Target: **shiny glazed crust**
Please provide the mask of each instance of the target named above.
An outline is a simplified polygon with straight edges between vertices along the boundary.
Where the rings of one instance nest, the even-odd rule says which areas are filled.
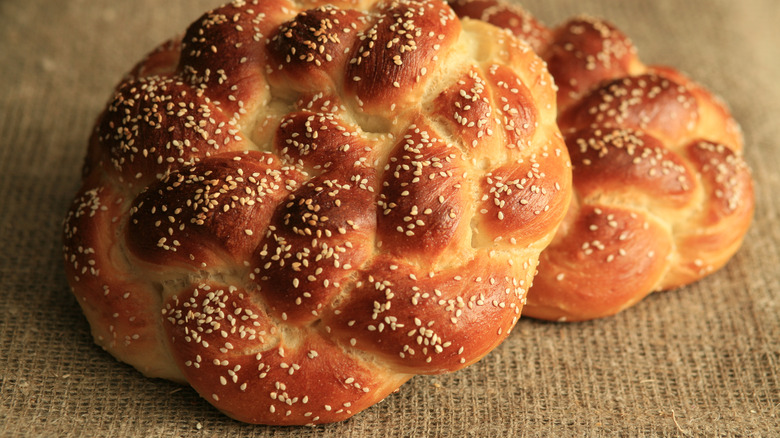
[[[481,19],[512,30],[517,36],[531,41],[547,63],[558,87],[559,123],[572,159],[575,194],[566,219],[549,248],[541,255],[539,271],[523,314],[541,319],[571,321],[592,319],[612,315],[638,302],[652,291],[673,288],[693,282],[722,267],[738,249],[753,217],[754,201],[752,177],[742,155],[743,142],[741,132],[725,105],[708,91],[672,68],[644,66],[627,36],[606,21],[587,17],[575,18],[550,31],[521,8],[495,0],[454,0],[450,4],[460,16]]]
[[[64,255],[68,279],[91,325],[97,344],[148,375],[189,383],[214,406],[240,421],[269,424],[316,424],[343,420],[383,399],[414,375],[450,372],[478,361],[508,335],[520,315],[542,249],[552,240],[571,200],[571,165],[557,125],[554,86],[542,60],[525,43],[505,31],[476,20],[459,20],[447,4],[440,1],[350,2],[334,3],[271,1],[237,1],[202,15],[185,33],[154,50],[121,81],[96,124],[85,162],[83,184],[64,223]]]

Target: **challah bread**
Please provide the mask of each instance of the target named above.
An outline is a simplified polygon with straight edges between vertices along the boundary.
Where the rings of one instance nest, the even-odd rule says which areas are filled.
[[[672,68],[646,66],[638,59],[635,47],[625,35],[606,21],[587,17],[575,18],[549,31],[522,8],[494,0],[452,0],[451,5],[460,16],[481,19],[506,28],[533,43],[547,63],[558,87],[559,123],[572,159],[575,195],[566,218],[550,247],[541,254],[539,271],[523,314],[541,319],[573,321],[610,316],[634,304],[653,291],[674,288],[697,280],[723,266],[739,247],[751,221],[754,205],[752,178],[742,156],[743,140],[738,126],[720,99]]]
[[[479,360],[507,336],[519,317],[541,253],[565,216],[571,197],[571,165],[557,125],[554,84],[542,61],[527,44],[507,32],[477,20],[459,20],[446,3],[434,0],[363,1],[328,4],[310,1],[237,1],[202,15],[185,33],[154,50],[123,79],[97,122],[85,162],[83,184],[65,221],[64,248],[67,277],[101,347],[148,375],[189,383],[214,406],[240,421],[269,424],[315,424],[343,420],[381,400],[414,375],[452,372]]]

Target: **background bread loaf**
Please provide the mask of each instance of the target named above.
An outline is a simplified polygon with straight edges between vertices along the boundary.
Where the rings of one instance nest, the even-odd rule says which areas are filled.
[[[494,0],[455,0],[451,2],[458,15],[481,19],[508,29],[531,43],[546,61],[558,87],[558,120],[572,158],[575,195],[566,219],[550,247],[541,256],[539,272],[529,293],[525,314],[541,319],[575,321],[609,316],[633,305],[652,291],[678,287],[702,278],[723,266],[738,249],[753,217],[754,202],[752,177],[742,155],[743,141],[741,131],[723,101],[673,68],[644,65],[637,55],[637,50],[626,35],[606,21],[590,17],[577,17],[549,30],[519,6]]]

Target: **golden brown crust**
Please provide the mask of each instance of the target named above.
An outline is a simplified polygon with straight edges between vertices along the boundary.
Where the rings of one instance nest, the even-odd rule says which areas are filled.
[[[149,375],[187,382],[217,408],[242,421],[270,424],[316,424],[343,420],[381,400],[414,375],[454,371],[479,360],[507,336],[518,319],[542,249],[550,242],[571,198],[570,161],[555,119],[555,89],[541,59],[513,35],[475,20],[459,20],[445,2],[410,0],[325,3],[239,0],[203,15],[179,38],[165,43],[136,65],[115,90],[91,137],[84,169],[84,184],[65,222],[64,249],[68,277],[101,346]]]
[[[453,0],[448,2],[459,17],[468,17],[485,21],[501,28],[507,29],[530,44],[535,51],[540,52],[542,48],[547,46],[552,35],[549,29],[516,4],[499,3],[492,0]]]
[[[424,121],[420,120],[415,124],[411,125],[390,154],[385,170],[378,204],[382,212],[377,238],[382,244],[382,250],[403,257],[429,259],[435,259],[454,245],[459,245],[469,224],[463,220],[471,204],[467,181],[464,177],[468,170],[468,166],[458,148],[443,141]]]
[[[648,132],[672,147],[682,138],[689,137],[697,124],[699,115],[697,103],[692,93],[683,85],[654,74],[644,74],[636,76],[625,77],[603,82],[585,95],[559,115],[559,124],[566,127],[565,135],[572,130],[583,127],[593,127],[633,129]]]
[[[152,282],[133,271],[128,264],[117,224],[129,208],[129,201],[111,185],[99,180],[94,175],[85,181],[81,190],[76,196],[65,221],[64,230],[65,245],[64,250],[65,268],[72,290],[90,323],[95,342],[119,359],[131,363],[144,373],[179,381],[184,380],[179,370],[170,360],[170,354],[164,340],[158,335],[160,327],[157,315],[161,304],[159,291]]]
[[[128,250],[141,261],[167,268],[171,266],[187,266],[193,269],[207,269],[226,261],[239,264],[250,258],[261,239],[279,202],[283,201],[304,177],[303,173],[284,165],[275,155],[253,151],[217,155],[197,164],[185,167],[150,186],[136,197],[130,210],[126,236]]]
[[[524,311],[525,315],[552,320],[584,320],[611,315],[633,305],[654,290],[666,289],[690,283],[720,268],[737,251],[751,221],[754,204],[752,178],[742,156],[742,137],[738,126],[723,102],[673,68],[642,65],[629,38],[612,24],[588,16],[570,20],[547,33],[551,36],[538,48],[558,85],[559,124],[572,158],[575,197],[564,222],[550,247],[541,255],[539,271]],[[527,32],[497,20],[491,11],[504,10],[518,22],[537,22],[522,9],[494,0],[453,0],[457,11],[465,16],[482,17],[524,36]]]
[[[214,153],[246,149],[245,138],[231,123],[228,117],[201,91],[195,89],[177,77],[150,76],[145,78],[129,79],[119,86],[98,123],[96,139],[96,151],[92,154],[93,160],[102,162],[105,171],[117,174],[117,178],[129,185],[142,188],[180,166],[193,163]]]
[[[388,362],[410,373],[423,371],[427,375],[460,368],[474,363],[500,343],[520,317],[527,279],[518,277],[516,270],[508,264],[505,254],[490,254],[484,250],[475,254],[474,258],[455,268],[427,272],[419,267],[403,263],[403,259],[383,258],[377,260],[362,273],[349,297],[324,319],[327,330],[343,342],[378,355]]]
[[[559,111],[563,111],[572,103],[577,101],[585,94],[605,80],[622,78],[638,72],[641,68],[635,48],[629,38],[611,24],[603,20],[585,16],[572,19],[553,30],[553,35],[548,46],[542,48],[540,52],[546,61],[559,89],[558,94]]]
[[[562,188],[569,184],[571,170],[553,153],[542,153],[523,160],[504,165],[488,173],[482,181],[484,195],[478,208],[482,219],[479,226],[484,235],[494,241],[503,240],[519,246],[532,244],[547,233],[546,224],[550,221],[560,221],[566,214],[569,199]]]
[[[190,25],[182,39],[181,57],[178,67],[181,78],[197,90],[207,90],[208,96],[228,118],[236,118],[256,110],[257,106],[266,103],[270,97],[264,70],[267,63],[266,38],[280,22],[289,19],[294,13],[294,5],[286,0],[276,0],[272,2],[235,2],[206,13]]]
[[[695,173],[685,159],[667,149],[661,141],[643,131],[629,128],[613,128],[597,125],[567,134],[567,142],[574,167],[573,176],[579,196],[584,199],[597,197],[607,192],[612,196],[643,196],[649,198],[652,202],[656,200],[669,207],[684,208],[692,202],[695,192]]]
[[[421,93],[438,65],[446,61],[446,57],[460,33],[460,22],[452,10],[442,1],[408,0],[404,2],[380,3],[373,24],[363,32],[348,64],[345,75],[344,92],[351,104],[355,104],[360,112],[371,114],[385,114],[388,108],[401,108],[412,102],[408,97]]]
[[[179,340],[171,345],[171,351],[188,382],[207,400],[232,417],[245,422],[272,424],[308,424],[343,420],[382,399],[409,378],[412,374],[388,373],[384,368],[356,357],[316,332],[306,336],[284,333],[278,321],[271,318],[253,301],[251,292],[222,284],[209,282],[192,286],[166,301],[163,313],[165,332],[171,339]],[[273,348],[257,350],[258,344],[271,344]]]
[[[532,289],[536,294],[528,297],[533,306],[531,316],[544,319],[573,321],[591,319],[613,314],[639,301],[656,286],[658,279],[664,275],[673,249],[665,224],[646,214],[608,205],[584,205],[580,207],[572,206],[569,217],[574,221],[567,225],[567,233],[557,235],[555,242],[541,254],[539,271]]]

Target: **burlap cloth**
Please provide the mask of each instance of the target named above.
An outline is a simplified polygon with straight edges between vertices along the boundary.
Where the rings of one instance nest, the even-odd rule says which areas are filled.
[[[444,436],[780,436],[780,170],[780,30],[780,2],[774,0],[733,1],[729,0],[527,0],[525,6],[550,25],[581,11],[609,18],[632,37],[645,61],[675,65],[726,98],[743,127],[748,145],[746,155],[757,182],[756,218],[742,249],[725,269],[688,288],[654,295],[619,316],[587,323],[554,324],[522,319],[507,341],[476,365],[451,375],[415,378],[383,402],[344,423],[314,428],[278,428],[241,424],[223,416],[191,390],[166,381],[148,379],[93,345],[87,324],[68,289],[61,265],[60,244],[61,221],[79,183],[79,171],[90,127],[118,78],[146,51],[176,32],[220,0],[132,1],[92,0],[0,0],[0,436]]]

